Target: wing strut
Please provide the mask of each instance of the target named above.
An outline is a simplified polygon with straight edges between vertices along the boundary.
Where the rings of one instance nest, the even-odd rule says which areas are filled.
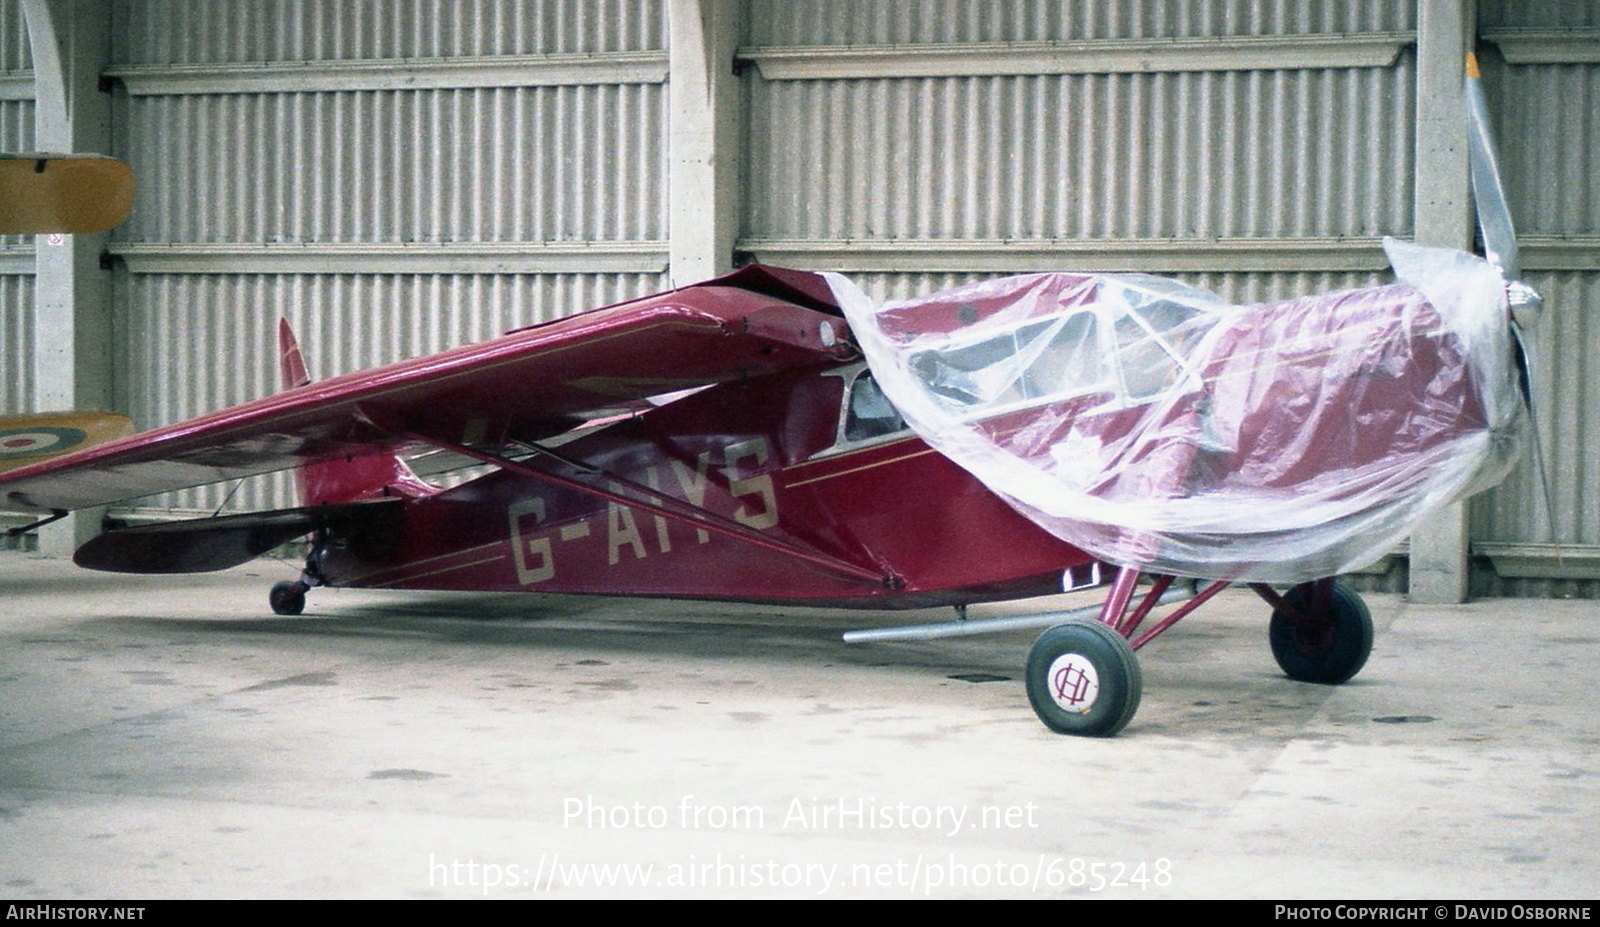
[[[51,515],[28,524],[5,530],[6,537],[16,537],[43,526],[65,518],[70,512],[64,509],[51,509]]]
[[[404,437],[420,440],[518,474],[609,501],[637,508],[665,518],[799,559],[854,580],[876,586],[893,588],[899,581],[898,577],[878,572],[825,553],[771,537],[731,519],[694,506],[628,479],[551,452],[537,445],[518,442],[518,446],[543,454],[595,477],[632,491],[633,496],[577,479],[560,475],[496,453],[418,433],[406,431]]]

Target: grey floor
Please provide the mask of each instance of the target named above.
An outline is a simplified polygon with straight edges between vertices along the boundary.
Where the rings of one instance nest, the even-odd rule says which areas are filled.
[[[1052,736],[1033,718],[1018,674],[1031,633],[930,643],[844,646],[840,630],[944,615],[876,616],[802,609],[527,596],[314,590],[304,617],[272,617],[265,588],[295,569],[269,560],[217,575],[166,580],[85,573],[64,562],[0,553],[0,895],[17,899],[224,897],[754,897],[1593,898],[1600,893],[1600,693],[1600,603],[1503,600],[1430,608],[1370,596],[1379,638],[1364,674],[1337,689],[1292,682],[1280,676],[1265,645],[1265,608],[1249,593],[1232,591],[1141,653],[1146,693],[1138,716],[1118,739],[1090,740]],[[974,617],[1038,608],[1036,604],[973,608]]]

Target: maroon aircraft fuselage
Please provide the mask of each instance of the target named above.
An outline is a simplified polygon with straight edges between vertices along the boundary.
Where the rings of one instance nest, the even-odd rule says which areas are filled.
[[[585,483],[618,491],[631,482],[801,551],[815,551],[856,571],[763,547],[696,523],[504,470],[404,503],[388,523],[352,533],[329,549],[321,565],[325,581],[342,586],[618,594],[810,603],[868,607],[913,607],[1045,594],[1060,590],[1063,570],[1091,565],[1093,558],[1039,529],[961,469],[906,431],[851,441],[844,429],[846,391],[864,368],[860,363],[808,368],[710,387],[560,446],[560,454],[588,465]]]

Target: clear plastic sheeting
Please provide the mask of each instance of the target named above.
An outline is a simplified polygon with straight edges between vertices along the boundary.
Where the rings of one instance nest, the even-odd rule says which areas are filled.
[[[1209,292],[1151,276],[1051,273],[991,280],[880,307],[842,275],[827,275],[879,384],[917,433],[1046,530],[1106,562],[1183,576],[1291,584],[1357,569],[1383,556],[1429,512],[1496,483],[1515,462],[1523,416],[1502,278],[1492,266],[1470,255],[1389,241],[1385,245],[1401,283],[1251,306],[1231,306]]]

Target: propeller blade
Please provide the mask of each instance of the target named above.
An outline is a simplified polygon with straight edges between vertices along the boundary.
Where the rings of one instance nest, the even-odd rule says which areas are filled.
[[[1508,281],[1520,278],[1520,265],[1515,231],[1502,180],[1502,175],[1477,62],[1474,53],[1467,54],[1465,90],[1469,131],[1469,160],[1472,185],[1479,225],[1485,245],[1485,258],[1499,267]]]
[[[1542,304],[1539,294],[1520,280],[1521,269],[1515,230],[1505,191],[1502,173],[1476,57],[1470,51],[1466,57],[1465,99],[1467,104],[1469,165],[1479,227],[1483,238],[1486,259],[1497,266],[1505,279],[1508,303],[1512,313],[1511,329],[1517,350],[1519,383],[1528,415],[1531,446],[1546,522],[1556,542],[1557,562],[1561,561],[1559,533],[1554,520],[1555,505],[1532,392],[1530,347],[1524,335],[1523,325],[1535,319]]]
[[[1517,351],[1517,361],[1519,381],[1529,420],[1528,429],[1544,514],[1550,534],[1556,545],[1555,550],[1558,566],[1562,563],[1561,536],[1555,522],[1555,504],[1534,403],[1531,380],[1532,364],[1531,349],[1521,325],[1514,321],[1510,325]]]

